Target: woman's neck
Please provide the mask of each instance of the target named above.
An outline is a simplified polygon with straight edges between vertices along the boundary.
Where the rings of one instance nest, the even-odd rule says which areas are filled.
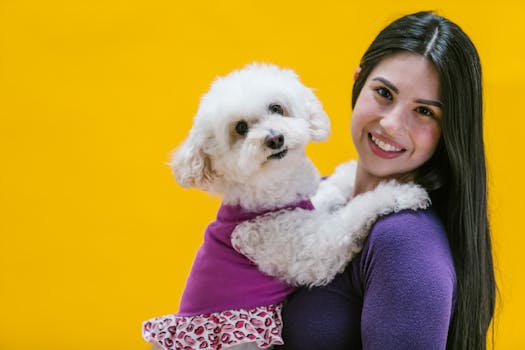
[[[394,174],[390,176],[383,177],[379,177],[371,174],[363,168],[361,163],[358,160],[355,179],[354,186],[354,196],[373,190],[381,181],[396,180],[402,183],[405,183],[413,180],[413,174],[408,174],[400,175]]]
[[[354,191],[353,196],[356,196],[374,189],[379,183],[381,179],[373,176],[364,170],[362,166],[358,160],[354,185]]]

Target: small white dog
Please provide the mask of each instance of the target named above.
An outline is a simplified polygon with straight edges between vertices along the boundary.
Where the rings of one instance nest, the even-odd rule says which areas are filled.
[[[370,227],[378,216],[403,209],[425,208],[429,202],[426,192],[413,184],[386,183],[367,193],[350,200],[353,190],[355,163],[347,163],[338,167],[333,175],[321,182],[318,172],[306,155],[305,148],[308,142],[326,140],[330,133],[330,122],[319,101],[310,89],[304,86],[293,71],[262,64],[252,64],[215,81],[208,93],[203,96],[188,138],[175,153],[172,164],[177,181],[184,187],[196,187],[222,196],[223,201],[216,220],[207,227],[203,244],[198,252],[184,292],[178,313],[160,317],[144,322],[143,335],[146,340],[163,349],[256,349],[281,344],[281,301],[299,285],[323,285],[332,280],[360,249]]]

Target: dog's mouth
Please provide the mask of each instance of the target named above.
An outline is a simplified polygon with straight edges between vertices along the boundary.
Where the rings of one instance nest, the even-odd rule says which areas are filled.
[[[268,160],[275,159],[281,159],[285,157],[288,151],[288,150],[286,147],[285,149],[277,153],[271,155],[267,157]]]

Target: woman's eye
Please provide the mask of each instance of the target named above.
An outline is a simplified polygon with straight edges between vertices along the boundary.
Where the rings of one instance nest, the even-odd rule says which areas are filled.
[[[375,89],[378,94],[383,97],[389,100],[392,100],[393,96],[392,95],[388,89],[383,87],[380,87]]]
[[[425,116],[431,117],[435,118],[435,114],[434,113],[431,109],[424,107],[417,107],[416,110],[416,112]]]
[[[248,124],[244,121],[240,121],[236,124],[235,129],[235,130],[239,135],[243,136],[247,134],[249,127],[248,129]]]
[[[271,104],[268,108],[271,113],[274,114],[284,115],[283,107],[281,105],[277,104]]]

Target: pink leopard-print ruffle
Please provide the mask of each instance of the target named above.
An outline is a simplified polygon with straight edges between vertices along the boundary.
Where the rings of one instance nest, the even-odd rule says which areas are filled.
[[[247,310],[232,310],[196,316],[179,316],[175,314],[154,318],[143,323],[143,338],[149,342],[155,342],[167,350],[211,349],[216,350],[225,349],[231,346],[244,343],[256,342],[259,348],[266,348],[272,345],[283,345],[281,334],[282,326],[281,305],[270,305]]]

